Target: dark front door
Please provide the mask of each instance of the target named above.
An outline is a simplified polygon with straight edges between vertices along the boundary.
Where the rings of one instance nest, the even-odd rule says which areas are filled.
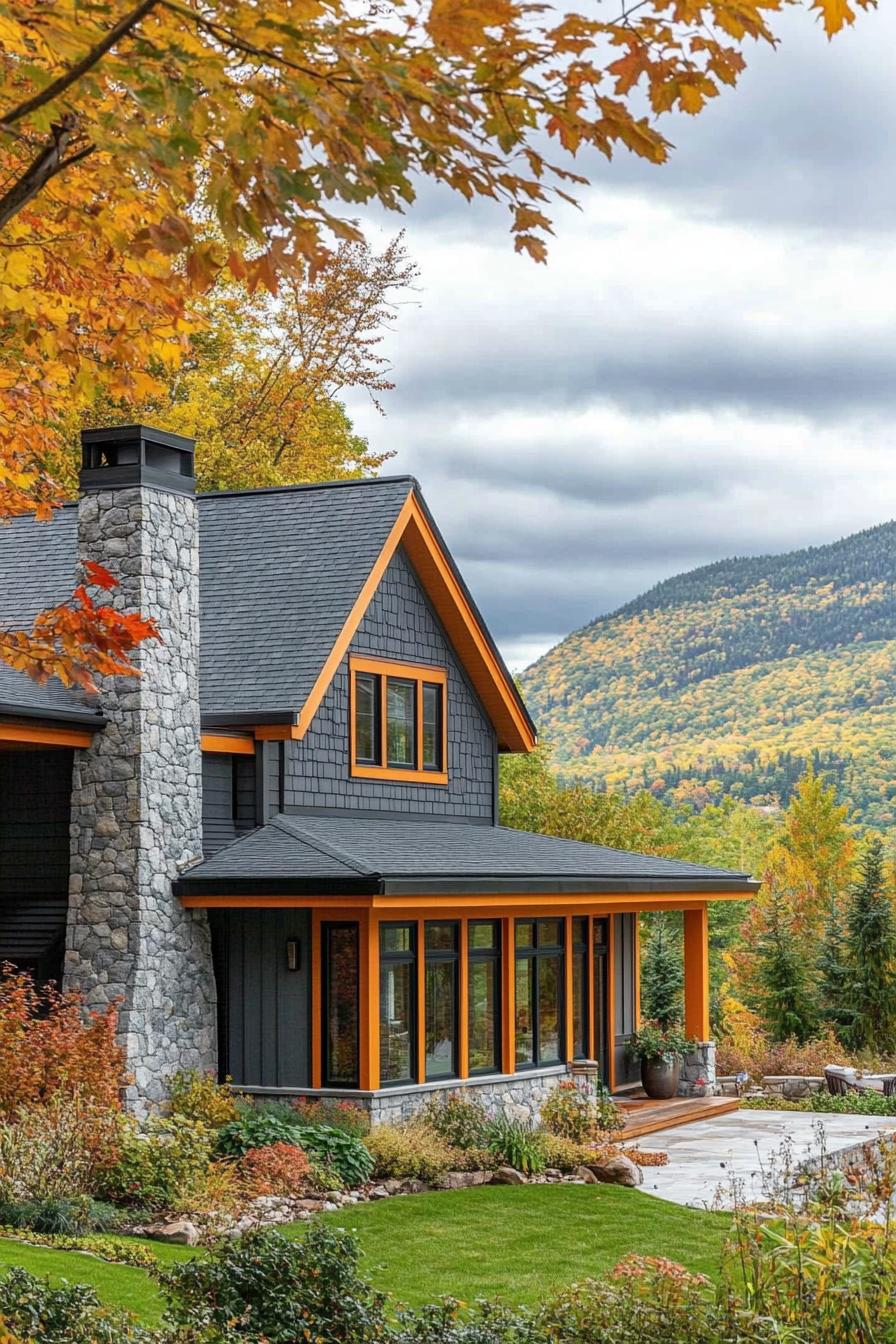
[[[217,985],[219,1032],[219,1072],[222,1078],[229,1076],[236,1085],[247,1088],[307,1088],[310,1083],[310,997],[309,992],[310,920],[308,911],[268,909],[210,910]]]

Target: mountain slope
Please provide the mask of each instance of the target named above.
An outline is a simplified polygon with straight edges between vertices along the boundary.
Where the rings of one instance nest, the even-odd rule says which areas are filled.
[[[609,615],[570,635],[523,674],[522,686],[543,738],[553,744],[561,772],[625,791],[648,787],[659,797],[703,803],[726,792],[760,803],[785,802],[809,755],[838,780],[842,794],[866,822],[882,825],[896,821],[896,523],[891,522],[833,543],[783,555],[730,559],[671,578]]]

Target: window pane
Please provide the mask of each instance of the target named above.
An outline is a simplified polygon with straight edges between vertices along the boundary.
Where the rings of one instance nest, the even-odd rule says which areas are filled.
[[[580,948],[573,953],[573,1047],[572,1052],[573,1058],[584,1058],[588,1055],[587,1044],[588,1035],[587,1028],[587,1002],[588,998],[587,967],[588,951]]]
[[[426,1035],[426,1079],[455,1076],[456,1072],[455,1059],[456,1015],[456,988],[457,968],[456,961],[430,962],[426,968],[425,1003]]]
[[[427,923],[425,929],[425,941],[426,949],[432,951],[439,951],[456,952],[457,944],[458,926],[454,923]]]
[[[561,960],[560,956],[538,957],[539,1063],[549,1063],[560,1059],[560,1048]]]
[[[517,1064],[534,1063],[534,970],[535,962],[534,958],[518,958],[516,964],[515,1017],[515,1052]]]
[[[472,960],[469,969],[469,1066],[472,1071],[497,1070],[500,1066],[498,1056],[499,1033],[498,988],[499,964],[497,960]]]
[[[534,925],[532,921],[521,921],[517,920],[515,924],[515,943],[517,947],[531,947],[533,944],[534,930]]]
[[[387,685],[387,722],[388,762],[389,766],[415,768],[415,686],[413,682],[400,681],[390,678]]]
[[[558,920],[539,920],[538,925],[538,932],[539,946],[559,946],[562,942],[562,922]]]
[[[410,925],[383,925],[381,929],[381,951],[385,954],[391,953],[410,952],[412,948],[412,930]]]
[[[326,1044],[325,1083],[330,1086],[357,1086],[359,1067],[358,1031],[359,947],[357,926],[338,926],[325,926],[326,967],[325,978],[327,1001],[325,1006]]]
[[[573,920],[572,935],[574,944],[580,946],[586,945],[587,941],[587,917],[575,917]]]
[[[380,748],[378,725],[379,677],[372,675],[360,674],[355,677],[355,757],[360,762],[375,764],[379,762]]]
[[[486,922],[471,922],[469,926],[469,941],[471,950],[483,949],[492,950],[497,950],[499,946],[498,931],[496,923],[492,921]]]
[[[413,989],[416,973],[413,962],[382,963],[380,983],[380,1064],[381,1082],[386,1083],[412,1079],[413,1021]]]
[[[595,947],[606,947],[608,940],[608,921],[605,919],[595,919],[593,927],[593,942]]]
[[[422,764],[425,769],[438,770],[442,768],[442,685],[423,684],[423,721]]]

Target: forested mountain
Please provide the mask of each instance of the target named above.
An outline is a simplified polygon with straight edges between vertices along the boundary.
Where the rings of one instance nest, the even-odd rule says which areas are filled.
[[[896,522],[890,522],[828,545],[782,555],[725,560],[669,579],[617,610],[570,635],[523,674],[523,689],[544,741],[551,742],[561,774],[628,791],[646,788],[660,798],[703,804],[727,793],[761,805],[786,803],[808,756],[837,781],[840,795],[865,822],[881,825],[896,822]]]

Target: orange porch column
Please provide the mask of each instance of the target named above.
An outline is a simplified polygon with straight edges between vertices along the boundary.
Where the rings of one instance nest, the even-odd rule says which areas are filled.
[[[709,1002],[708,908],[705,904],[697,909],[685,910],[683,914],[685,1027],[686,1033],[702,1042],[710,1039]]]
[[[360,922],[361,954],[360,974],[360,1089],[377,1091],[380,1084],[379,979],[379,922],[376,915],[368,911],[362,911]]]

